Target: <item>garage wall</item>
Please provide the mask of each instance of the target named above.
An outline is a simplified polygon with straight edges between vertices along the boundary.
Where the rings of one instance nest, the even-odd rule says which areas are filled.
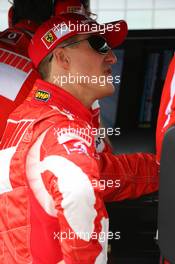
[[[128,23],[130,29],[138,29],[171,28],[175,28],[175,0],[90,0],[91,10],[98,15],[98,21],[102,23],[109,21],[121,19],[125,19]],[[0,32],[7,27],[7,14],[10,4],[7,0],[0,0]]]
[[[91,0],[90,3],[92,11],[98,15],[98,21],[102,23],[120,19],[125,19],[128,23],[129,29],[146,29],[175,28],[175,0]]]

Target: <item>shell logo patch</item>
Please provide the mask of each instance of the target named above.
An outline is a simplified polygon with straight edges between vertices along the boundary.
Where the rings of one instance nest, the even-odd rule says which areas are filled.
[[[35,99],[40,101],[47,102],[50,98],[50,93],[46,92],[48,91],[37,90],[35,94]]]

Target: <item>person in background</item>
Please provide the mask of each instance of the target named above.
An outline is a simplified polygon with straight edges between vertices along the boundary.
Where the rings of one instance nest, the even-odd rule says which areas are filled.
[[[51,17],[53,7],[51,0],[14,0],[12,6],[9,10],[8,17],[9,24],[9,28],[0,33],[0,139],[1,139],[6,123],[8,116],[24,99],[28,94],[32,87],[34,82],[38,76],[38,72],[34,70],[31,62],[28,56],[28,46],[32,36],[35,31],[40,24]]]

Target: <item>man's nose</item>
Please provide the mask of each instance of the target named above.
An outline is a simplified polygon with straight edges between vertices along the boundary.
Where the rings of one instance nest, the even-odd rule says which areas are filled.
[[[105,57],[105,61],[111,64],[113,64],[117,63],[117,58],[113,51],[111,50],[109,50]]]

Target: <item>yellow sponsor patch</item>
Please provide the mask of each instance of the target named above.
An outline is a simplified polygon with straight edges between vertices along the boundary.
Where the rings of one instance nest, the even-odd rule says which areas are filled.
[[[50,96],[50,94],[48,92],[40,90],[37,90],[35,94],[35,99],[40,100],[46,102],[49,100]]]

